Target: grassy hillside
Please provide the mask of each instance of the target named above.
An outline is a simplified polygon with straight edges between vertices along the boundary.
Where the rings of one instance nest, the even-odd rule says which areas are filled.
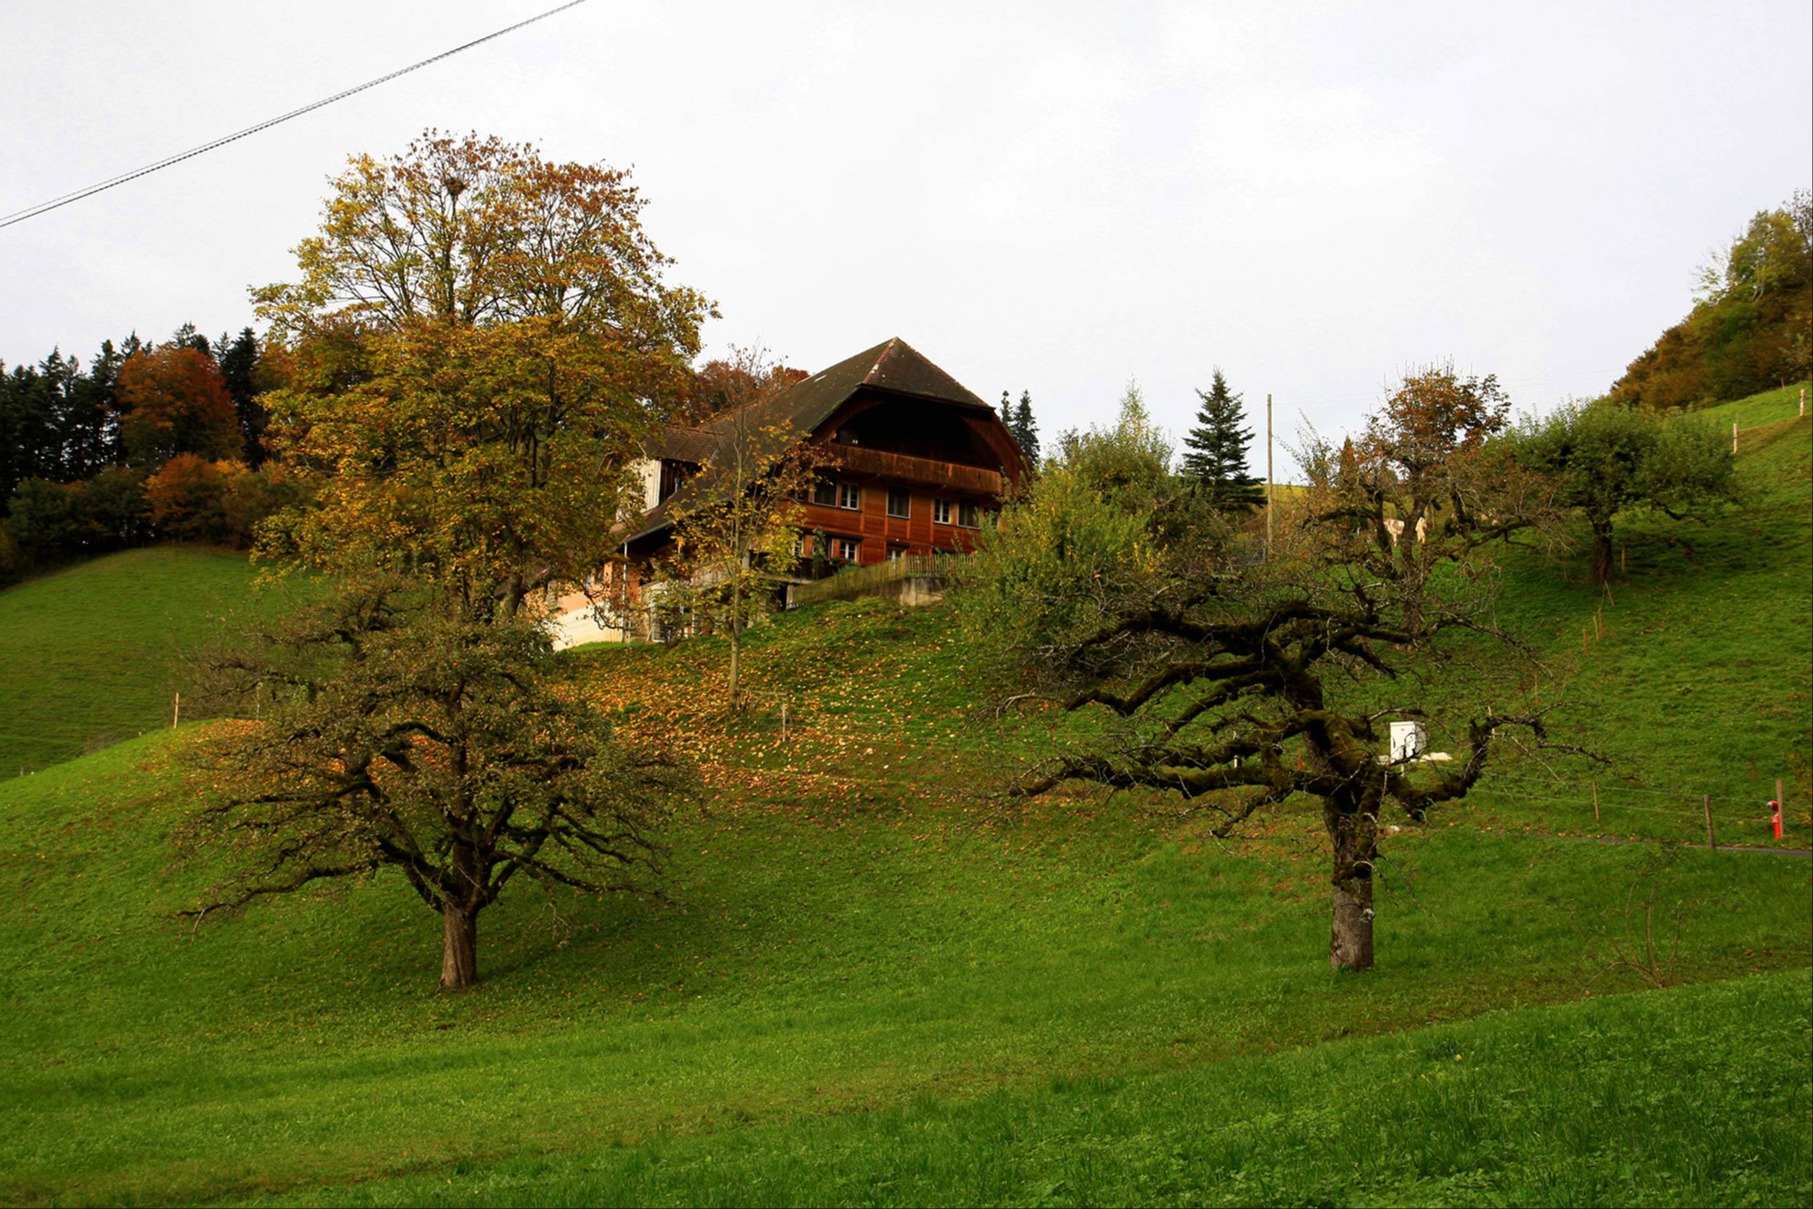
[[[1807,757],[1813,750],[1813,454],[1813,418],[1797,419],[1797,388],[1789,387],[1680,419],[1726,430],[1739,420],[1741,506],[1710,509],[1697,521],[1678,523],[1652,513],[1619,518],[1624,570],[1606,591],[1591,581],[1584,530],[1576,544],[1579,554],[1560,568],[1532,556],[1509,557],[1502,609],[1509,623],[1548,641],[1558,724],[1615,761],[1597,774],[1601,818],[1595,823],[1587,769],[1553,772],[1537,760],[1511,761],[1476,805],[1504,802],[1556,830],[1705,841],[1704,801],[1709,796],[1721,842],[1768,843],[1768,808],[1778,778],[1785,781],[1792,837],[1804,849],[1812,838]]]
[[[1333,977],[1325,967],[1326,905],[1312,854],[1285,843],[1214,848],[1157,820],[1062,807],[1009,824],[979,825],[967,802],[727,797],[676,831],[671,908],[561,898],[557,923],[546,902],[522,896],[486,918],[485,985],[462,998],[436,995],[437,923],[388,879],[282,904],[195,930],[169,921],[204,871],[171,868],[158,836],[186,796],[165,765],[179,744],[155,735],[24,779],[4,795],[3,895],[17,911],[1,952],[11,1060],[0,1102],[13,1126],[0,1146],[1,1200],[206,1200],[427,1170],[452,1174],[500,1157],[663,1144],[666,1140],[1076,1082],[1146,1076],[1645,985],[1609,965],[1624,932],[1626,889],[1656,883],[1663,915],[1689,911],[1679,956],[1665,960],[1665,978],[1695,982],[1808,963],[1808,865],[1800,859],[1684,851],[1658,869],[1646,851],[1447,831],[1400,843],[1383,905],[1381,967],[1363,979]],[[1754,1117],[1799,1086],[1805,1068],[1788,1066],[1786,1082],[1755,1085]],[[1519,1162],[1559,1165],[1568,1155],[1540,1146]]]
[[[1507,764],[1480,801],[1393,837],[1380,891],[1379,967],[1361,978],[1330,975],[1320,823],[1287,809],[1250,841],[1218,843],[1159,799],[1064,795],[1009,813],[987,791],[1051,739],[1050,717],[994,714],[945,612],[857,602],[786,617],[752,635],[745,671],[763,706],[728,724],[715,705],[724,675],[722,643],[575,652],[574,686],[631,725],[680,722],[704,763],[712,800],[673,830],[668,904],[520,894],[486,914],[477,991],[439,996],[439,923],[390,878],[299,897],[196,928],[172,922],[210,870],[173,864],[163,836],[191,799],[176,763],[193,730],[163,731],[0,785],[0,998],[6,1017],[0,1200],[9,1203],[240,1200],[329,1203],[1165,1201],[1798,1203],[1811,1195],[1807,1049],[1813,865],[1798,856],[1575,841],[1596,828],[1571,770],[1557,782],[1532,758]],[[1628,572],[1586,653],[1564,668],[1601,599],[1583,569],[1509,559],[1515,619],[1549,638],[1579,725],[1621,760],[1599,833],[1691,836],[1658,795],[1717,790],[1723,828],[1756,813],[1744,795],[1807,750],[1809,424],[1798,421],[1745,449],[1750,507],[1715,514],[1679,548],[1662,523],[1631,522]],[[1654,903],[1656,959],[1645,951],[1644,902]]]
[[[173,695],[185,681],[182,654],[218,632],[226,615],[244,607],[255,572],[244,554],[170,546],[127,551],[87,562],[0,592],[0,777],[37,769],[170,723]]]

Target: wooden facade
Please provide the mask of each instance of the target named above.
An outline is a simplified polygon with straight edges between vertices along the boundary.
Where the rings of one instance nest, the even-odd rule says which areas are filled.
[[[759,423],[786,426],[802,441],[821,444],[828,460],[821,488],[804,506],[803,531],[823,534],[828,545],[818,563],[871,565],[893,557],[967,551],[983,518],[1031,468],[995,410],[897,338],[799,382],[771,405]],[[648,518],[623,548],[632,564],[656,558],[671,538],[663,507],[691,475],[706,469],[727,423],[720,421],[668,433],[650,451]]]
[[[601,581],[548,603],[560,645],[657,637],[654,602],[642,588],[642,571],[672,546],[671,502],[684,494],[691,478],[706,473],[739,432],[777,432],[821,446],[826,466],[811,500],[803,504],[800,582],[848,565],[873,566],[887,561],[969,551],[984,519],[1032,468],[995,410],[901,340],[895,338],[813,375],[759,406],[761,413],[714,417],[698,427],[671,429],[649,445],[642,467],[645,515],[622,541],[623,562],[606,570]],[[821,535],[827,550],[811,548]]]

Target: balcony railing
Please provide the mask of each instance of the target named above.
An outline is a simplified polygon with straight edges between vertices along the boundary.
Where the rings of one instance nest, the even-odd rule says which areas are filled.
[[[839,443],[829,447],[837,456],[842,468],[854,473],[864,473],[963,492],[999,496],[1003,493],[1002,475],[997,471]]]

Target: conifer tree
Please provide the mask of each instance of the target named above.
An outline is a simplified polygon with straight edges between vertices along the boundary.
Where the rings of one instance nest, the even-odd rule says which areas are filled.
[[[1258,479],[1246,472],[1246,453],[1254,434],[1243,426],[1242,396],[1231,391],[1220,369],[1215,369],[1210,391],[1196,390],[1201,402],[1195,425],[1183,441],[1186,451],[1181,459],[1180,472],[1184,478],[1195,482],[1216,507],[1228,511],[1257,507],[1264,502]]]
[[[1020,444],[1030,462],[1036,467],[1040,459],[1040,445],[1036,421],[1033,415],[1029,390],[1023,390],[1013,417],[1008,426]]]

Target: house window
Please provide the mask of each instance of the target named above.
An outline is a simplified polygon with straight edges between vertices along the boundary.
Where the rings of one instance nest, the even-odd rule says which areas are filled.
[[[838,484],[828,481],[822,481],[814,485],[811,497],[811,503],[828,507],[836,507],[838,502]]]
[[[658,488],[658,501],[664,501],[674,493],[689,475],[691,467],[671,459],[663,459],[660,464],[660,470]]]
[[[910,517],[910,494],[908,490],[903,488],[889,488],[887,495],[887,516],[904,519]]]
[[[933,503],[933,520],[940,524],[950,524],[952,508],[951,501],[943,499],[935,499]]]
[[[965,501],[958,504],[958,522],[959,526],[971,528],[979,528],[981,524],[979,506],[972,502]]]
[[[832,555],[836,559],[855,563],[859,561],[860,539],[836,537],[831,539]]]
[[[896,561],[902,559],[906,553],[906,548],[892,545],[887,548],[886,555],[887,561]]]
[[[838,506],[845,509],[854,510],[860,510],[860,487],[854,483],[842,482],[837,485],[838,491]]]

